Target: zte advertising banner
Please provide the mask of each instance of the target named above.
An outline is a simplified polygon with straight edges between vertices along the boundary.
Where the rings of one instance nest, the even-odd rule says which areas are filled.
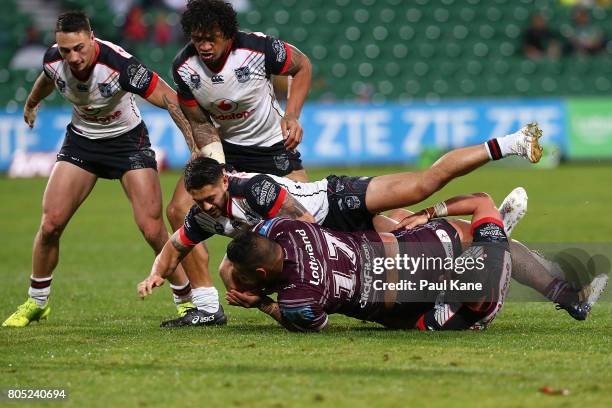
[[[369,105],[353,104],[307,104],[303,109],[301,120],[304,131],[304,138],[300,148],[306,165],[337,165],[414,163],[422,150],[431,148],[443,150],[479,143],[495,136],[501,136],[515,131],[530,121],[538,121],[544,132],[544,143],[557,146],[564,155],[568,153],[566,109],[564,102],[554,99],[524,101],[518,100],[499,101],[491,100],[429,104],[422,103]],[[35,129],[29,129],[23,120],[21,112],[0,114],[0,170],[7,170],[16,152],[57,152],[61,146],[66,126],[70,120],[70,109],[43,107],[39,112]],[[148,127],[152,145],[163,152],[168,165],[172,167],[182,167],[189,156],[183,137],[165,111],[142,106],[143,117]]]

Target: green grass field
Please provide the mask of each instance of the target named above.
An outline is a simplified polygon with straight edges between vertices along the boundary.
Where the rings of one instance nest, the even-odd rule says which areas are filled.
[[[88,407],[219,406],[229,407],[360,406],[418,407],[489,406],[501,407],[552,406],[612,407],[612,302],[599,303],[587,321],[577,322],[548,302],[508,302],[492,326],[483,333],[433,333],[390,331],[335,315],[330,320],[330,330],[321,334],[290,334],[259,312],[226,306],[230,321],[227,327],[161,331],[159,322],[175,313],[168,288],[162,288],[144,302],[136,297],[135,285],[148,274],[154,256],[133,224],[130,208],[118,182],[100,181],[63,235],[60,263],[53,282],[50,321],[20,329],[0,329],[0,388],[67,388],[70,398],[60,406]],[[565,166],[551,171],[488,167],[453,182],[428,202],[440,200],[455,194],[486,190],[499,202],[514,186],[523,185],[530,195],[528,214],[513,235],[526,242],[610,242],[612,228],[609,213],[612,196],[612,168],[608,166]],[[46,179],[12,180],[0,178],[1,240],[0,251],[0,316],[2,320],[26,299],[33,237],[39,224],[41,199]],[[213,266],[219,263],[228,240],[217,236],[209,244]],[[167,173],[161,176],[166,204],[179,173]],[[537,392],[540,387],[569,388],[570,396],[553,396]],[[398,168],[350,170],[351,174],[371,175],[400,170]],[[310,171],[312,180],[327,175],[330,170]]]

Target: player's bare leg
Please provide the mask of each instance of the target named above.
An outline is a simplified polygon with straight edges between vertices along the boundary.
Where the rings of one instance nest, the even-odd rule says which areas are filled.
[[[283,177],[285,177],[297,182],[309,182],[308,177],[306,172],[303,168],[299,170],[295,170],[288,174]]]
[[[161,189],[157,172],[150,168],[127,171],[121,179],[121,183],[132,206],[135,221],[142,234],[155,253],[159,253],[168,239],[169,235],[162,218],[162,202]],[[182,267],[180,265],[168,279],[173,292],[175,304],[179,305],[191,301],[191,293],[189,281]]]
[[[190,253],[183,259],[181,263],[191,283],[192,293],[192,303],[198,308],[214,314],[219,308],[218,292],[213,285],[208,266],[209,260],[207,248],[204,241],[194,247]],[[178,230],[183,224],[186,215],[190,208],[194,203],[193,199],[186,190],[184,186],[184,180],[182,176],[177,182],[173,196],[166,210],[166,215],[174,231]]]
[[[375,213],[408,206],[424,200],[439,190],[455,178],[467,174],[490,161],[513,155],[520,155],[533,162],[539,161],[542,151],[538,141],[541,136],[541,130],[535,125],[530,124],[522,128],[517,132],[501,138],[492,139],[485,144],[456,149],[445,154],[429,168],[423,171],[400,173],[375,177],[371,180],[366,193],[366,206],[370,212]]]
[[[44,319],[48,316],[50,309],[47,304],[50,293],[51,277],[59,259],[60,237],[69,221],[76,211],[92,190],[97,180],[96,176],[68,162],[60,161],[55,164],[49,179],[43,196],[41,224],[34,240],[32,256],[32,268],[31,285],[28,292],[30,298],[19,309],[4,322],[2,326],[19,327],[26,326],[30,321]]]

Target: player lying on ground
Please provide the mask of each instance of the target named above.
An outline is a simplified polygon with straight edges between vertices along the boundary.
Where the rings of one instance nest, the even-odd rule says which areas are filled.
[[[433,208],[412,217],[411,225],[426,223],[413,229],[402,229],[387,233],[362,232],[358,233],[341,233],[303,222],[278,219],[262,221],[254,228],[254,232],[242,232],[228,245],[227,256],[235,265],[232,276],[225,276],[226,285],[231,288],[226,295],[229,304],[245,307],[257,307],[291,330],[318,331],[326,327],[328,314],[337,313],[379,323],[392,328],[417,328],[423,330],[453,330],[485,328],[500,310],[508,289],[511,265],[508,243],[499,212],[486,194],[481,193],[449,199],[444,203],[448,215],[473,215],[471,224],[461,220],[430,219]],[[415,294],[397,291],[385,284],[397,283],[406,277],[416,283],[423,279],[429,282],[448,282],[449,271],[442,268],[415,271],[415,275],[388,266],[382,274],[374,273],[377,258],[394,259],[398,254],[416,258],[448,258],[449,252],[454,260],[470,258],[482,261],[484,269],[474,269],[449,275],[463,281],[481,282],[483,287],[469,294],[455,292],[451,283],[443,295],[438,291],[423,293],[426,288]],[[278,304],[265,295],[278,292]],[[379,276],[382,282],[376,285]]]
[[[156,73],[151,71],[119,46],[95,37],[87,16],[81,12],[67,12],[58,17],[55,33],[56,44],[50,47],[44,56],[43,71],[37,79],[25,103],[24,118],[29,127],[34,126],[40,102],[53,92],[54,88],[73,105],[72,116],[58,159],[49,178],[43,198],[42,219],[33,245],[31,281],[27,300],[4,322],[3,326],[24,327],[34,320],[46,319],[51,311],[48,302],[53,272],[59,261],[60,238],[71,218],[91,192],[98,178],[119,179],[132,206],[135,222],[149,245],[157,254],[169,238],[163,221],[161,188],[159,184],[155,154],[150,145],[147,128],[141,117],[134,95],[139,95],[157,107],[178,106],[177,95]],[[180,316],[186,312],[180,307],[190,295],[189,283],[181,267],[175,275],[169,277]]]
[[[448,215],[473,215],[471,230],[461,222],[439,219],[412,230],[401,229],[388,233],[363,232],[357,233],[341,233],[303,222],[278,219],[261,222],[251,231],[241,233],[228,245],[227,256],[235,265],[231,283],[237,287],[226,294],[228,302],[233,305],[259,308],[291,331],[319,331],[327,326],[329,314],[338,313],[364,320],[375,322],[391,328],[431,330],[460,330],[486,327],[501,308],[508,288],[511,266],[511,258],[501,217],[492,200],[484,193],[454,198],[446,201]],[[456,273],[452,268],[447,270],[440,263],[429,270],[418,268],[411,271],[376,260],[396,259],[397,255],[417,259],[439,259],[469,257],[483,262],[483,268]],[[447,302],[451,286],[441,290],[430,289],[428,284],[446,282],[452,278],[468,277],[484,286],[470,300]],[[404,282],[407,278],[415,284],[413,296],[388,285]],[[277,292],[277,303],[266,295]],[[461,244],[473,245],[464,253]],[[385,266],[383,272],[376,270],[376,264]],[[428,285],[421,286],[423,279]]]
[[[417,203],[425,199],[456,177],[466,174],[490,161],[517,154],[535,163],[541,158],[542,149],[538,141],[541,136],[541,131],[536,124],[529,124],[513,134],[490,140],[485,144],[457,149],[445,154],[427,170],[411,173],[401,173],[371,178],[363,177],[331,176],[316,183],[295,183],[290,180],[267,175],[248,174],[236,176],[225,174],[221,165],[212,159],[202,157],[194,159],[186,168],[185,187],[196,202],[187,216],[185,226],[175,233],[164,255],[155,262],[152,274],[159,278],[158,268],[163,270],[163,277],[173,263],[169,262],[184,258],[197,244],[215,234],[234,235],[237,229],[253,226],[257,221],[275,216],[282,216],[309,221],[319,222],[331,228],[348,231],[373,229],[373,218],[376,213]],[[203,324],[214,324],[223,313],[221,306],[216,314],[205,310],[194,297],[195,307],[181,318],[162,323],[163,326]],[[389,222],[384,223],[384,217],[379,217],[378,229],[390,229]],[[198,270],[210,280],[208,267]]]

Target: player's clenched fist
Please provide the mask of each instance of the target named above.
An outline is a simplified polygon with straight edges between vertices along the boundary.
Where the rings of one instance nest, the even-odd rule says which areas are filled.
[[[138,284],[137,288],[139,296],[143,299],[148,295],[152,294],[154,287],[158,287],[163,285],[165,280],[159,276],[150,276],[146,279]]]

